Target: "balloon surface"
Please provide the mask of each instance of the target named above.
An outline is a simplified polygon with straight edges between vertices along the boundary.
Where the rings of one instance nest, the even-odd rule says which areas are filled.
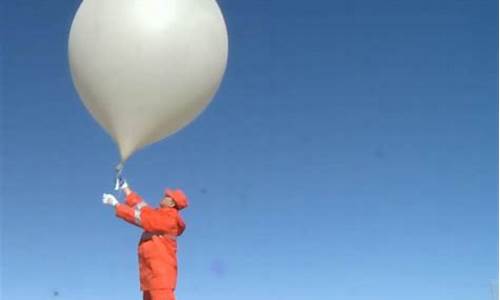
[[[182,128],[198,116],[210,102],[219,86],[227,63],[228,47],[227,29],[221,12],[215,0],[83,0],[75,16],[71,28],[68,47],[70,68],[74,84],[85,106],[96,120],[111,136],[118,146],[122,162],[139,149],[160,140]]]

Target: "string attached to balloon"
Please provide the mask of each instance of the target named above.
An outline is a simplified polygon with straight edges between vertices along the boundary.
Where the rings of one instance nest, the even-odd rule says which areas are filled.
[[[114,192],[115,197],[119,198],[121,193],[121,189],[119,187],[120,181],[122,177],[122,173],[124,168],[124,163],[122,160],[120,163],[115,166],[115,194]]]
[[[124,162],[120,162],[115,168],[116,178],[119,178],[121,176],[124,166]]]

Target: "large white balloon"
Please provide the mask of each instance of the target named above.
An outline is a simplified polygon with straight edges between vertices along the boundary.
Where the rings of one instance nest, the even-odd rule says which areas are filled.
[[[228,43],[225,21],[215,0],[83,0],[74,18],[69,37],[69,59],[72,77],[77,90],[85,106],[96,120],[112,136],[118,147],[123,162],[135,151],[175,132],[189,123],[209,104],[220,83],[227,63]]]

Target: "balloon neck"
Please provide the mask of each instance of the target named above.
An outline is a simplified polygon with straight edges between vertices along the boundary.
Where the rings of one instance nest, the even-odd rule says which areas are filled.
[[[124,161],[120,161],[120,162],[115,168],[116,173],[117,177],[120,176],[123,170],[124,166]]]

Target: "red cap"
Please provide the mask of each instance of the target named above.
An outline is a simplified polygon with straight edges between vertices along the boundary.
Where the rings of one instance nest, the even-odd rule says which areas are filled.
[[[180,210],[187,207],[188,205],[188,201],[187,197],[182,190],[178,189],[166,189],[164,195],[171,198],[175,201],[177,209]]]

